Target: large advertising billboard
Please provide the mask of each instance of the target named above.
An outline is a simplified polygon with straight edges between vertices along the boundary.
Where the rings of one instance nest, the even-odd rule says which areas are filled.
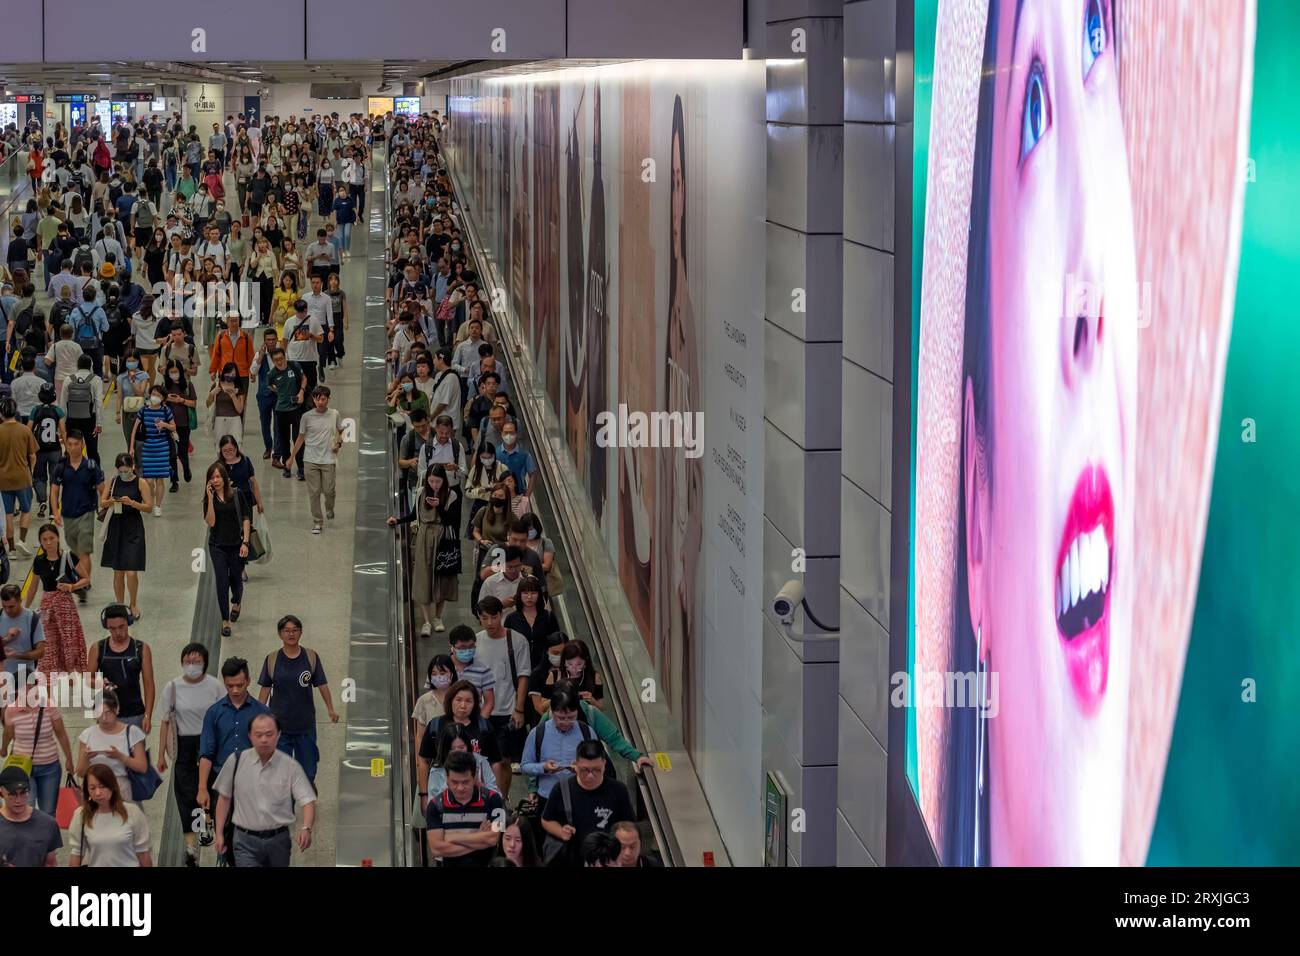
[[[1300,521],[1297,331],[1289,310],[1300,287],[1295,229],[1297,142],[1287,40],[1300,26],[1300,7],[1276,0],[915,0],[916,81],[913,198],[913,446],[906,778],[938,860],[953,865],[1227,865],[1300,863],[1300,776],[1294,773],[1300,598],[1294,582]]]

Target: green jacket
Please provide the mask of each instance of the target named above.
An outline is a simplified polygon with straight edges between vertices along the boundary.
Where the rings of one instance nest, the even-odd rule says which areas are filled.
[[[580,702],[583,717],[605,746],[612,752],[634,762],[643,755],[631,745],[621,733],[617,725],[598,708],[584,700]],[[533,793],[538,791],[538,777],[528,776],[528,792]],[[548,710],[542,720],[551,720],[551,712]]]

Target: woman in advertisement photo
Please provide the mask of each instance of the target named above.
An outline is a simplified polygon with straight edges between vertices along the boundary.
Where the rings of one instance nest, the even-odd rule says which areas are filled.
[[[991,0],[985,4],[939,4],[928,142],[917,148],[928,159],[917,381],[914,710],[913,786],[941,862],[954,865],[1111,865],[1143,862],[1170,741],[1204,534],[1230,311],[1223,305],[1235,268],[1233,161],[1238,120],[1190,120],[1201,137],[1177,166],[1198,173],[1195,204],[1169,199],[1169,179],[1154,183],[1147,167],[1171,167],[1185,149],[1167,135],[1175,117],[1213,114],[1217,105],[1191,84],[1166,97],[1159,91],[1188,68],[1186,49],[1220,47],[1231,112],[1242,102],[1229,81],[1240,64],[1240,6],[1221,20],[1156,4],[1085,0]],[[988,696],[974,706],[938,706],[921,700],[925,683],[942,675],[982,675]]]
[[[561,413],[560,394],[560,245],[559,224],[560,220],[559,177],[560,173],[559,92],[556,86],[539,83],[534,91],[534,157],[536,214],[533,218],[533,308],[537,337],[533,345],[537,351],[537,364],[543,375],[547,396],[558,417]]]
[[[566,444],[573,456],[576,474],[586,477],[589,436],[587,430],[588,371],[587,367],[588,347],[587,338],[591,333],[586,321],[585,295],[586,291],[586,269],[583,246],[583,230],[585,219],[582,197],[583,164],[579,131],[583,122],[583,107],[584,89],[575,108],[566,151],[566,201],[565,246],[567,253],[566,269],[568,296],[564,341],[564,367],[567,399],[565,421]]]
[[[609,331],[608,292],[609,285],[608,262],[606,250],[606,222],[605,191],[602,173],[601,87],[597,82],[594,87],[592,150],[593,164],[586,277],[587,379],[586,415],[590,460],[588,487],[594,514],[598,524],[602,523],[606,496],[606,479],[609,450],[595,446],[593,436],[598,432],[597,415],[609,409],[608,351]]]
[[[672,710],[680,717],[684,741],[689,751],[694,749],[697,731],[693,700],[699,675],[695,674],[698,578],[703,536],[703,458],[687,459],[685,449],[659,449],[659,529],[657,537],[661,547],[656,666]],[[683,419],[702,409],[699,335],[691,300],[688,276],[688,193],[683,102],[679,95],[674,100],[671,141],[670,230],[669,288],[663,407],[669,414],[681,412]]]

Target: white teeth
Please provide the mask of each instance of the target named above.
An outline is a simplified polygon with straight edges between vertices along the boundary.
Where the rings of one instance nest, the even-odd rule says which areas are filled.
[[[1081,552],[1080,539],[1076,538],[1071,546],[1068,564],[1070,587],[1070,608],[1078,603],[1081,593],[1081,574],[1082,570],[1081,563]]]
[[[1079,592],[1081,601],[1087,597],[1092,588],[1092,568],[1093,568],[1091,535],[1086,533],[1078,537],[1080,556],[1080,585]]]
[[[1060,617],[1092,593],[1105,593],[1109,583],[1111,558],[1109,545],[1103,528],[1099,526],[1090,532],[1081,534],[1071,542],[1061,569],[1054,595],[1057,616]]]
[[[1097,533],[1101,535],[1103,562],[1101,568],[1101,587],[1103,591],[1108,587],[1110,568],[1110,553],[1108,544],[1105,538],[1104,532],[1099,529]]]

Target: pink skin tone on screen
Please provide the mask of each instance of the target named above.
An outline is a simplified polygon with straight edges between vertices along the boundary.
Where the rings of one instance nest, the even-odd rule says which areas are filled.
[[[1116,864],[1119,858],[1131,639],[1136,401],[1136,276],[1133,217],[1108,2],[1096,4],[1106,36],[1088,43],[1089,0],[1025,0],[1014,51],[1011,47],[1016,3],[1000,5],[990,190],[990,366],[987,470],[969,442],[963,458],[971,632],[980,627],[986,663],[999,674],[999,703],[989,731],[990,845],[992,864]],[[1063,290],[1071,280],[1098,290],[1092,310],[1066,307]],[[964,398],[968,435],[972,434],[974,408],[968,381]],[[1072,591],[1071,573],[1080,577],[1080,597]]]

